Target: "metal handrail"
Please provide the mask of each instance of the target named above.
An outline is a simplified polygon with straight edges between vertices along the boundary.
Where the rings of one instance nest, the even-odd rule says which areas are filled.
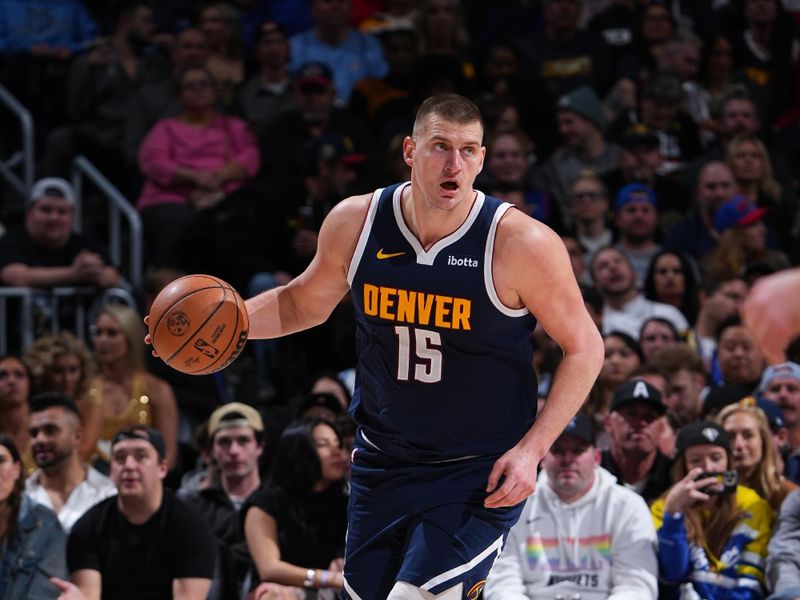
[[[0,100],[11,112],[15,114],[20,123],[22,140],[22,179],[13,171],[14,163],[19,157],[15,154],[9,162],[0,161],[0,174],[23,198],[27,198],[34,181],[34,123],[31,114],[10,92],[5,86],[0,85]]]
[[[84,156],[78,156],[73,161],[71,178],[76,197],[75,218],[76,227],[80,229],[81,219],[84,175],[108,198],[110,211],[109,218],[109,251],[113,263],[119,265],[122,259],[121,215],[127,220],[130,238],[129,272],[128,278],[134,289],[138,289],[142,281],[142,224],[138,213],[132,205],[112,183]]]
[[[33,320],[33,298],[36,290],[32,288],[18,287],[0,287],[0,355],[8,354],[8,327],[7,300],[10,298],[19,298],[21,302],[20,326],[21,334],[21,347],[26,348],[33,340],[34,333]]]
[[[24,351],[34,340],[35,307],[46,304],[49,310],[49,330],[56,335],[61,329],[61,301],[75,301],[73,310],[74,320],[70,329],[79,339],[84,340],[89,318],[94,316],[84,301],[91,301],[92,306],[104,305],[108,303],[119,303],[124,304],[135,310],[136,306],[135,300],[127,290],[120,288],[109,288],[102,290],[87,286],[61,286],[48,289],[23,287],[0,287],[0,356],[8,352],[9,325],[7,303],[8,299],[20,299],[20,349]]]

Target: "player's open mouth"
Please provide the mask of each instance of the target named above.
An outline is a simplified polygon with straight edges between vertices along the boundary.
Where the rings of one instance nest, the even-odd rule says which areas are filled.
[[[458,188],[458,184],[454,181],[446,181],[441,184],[440,184],[442,188],[448,191],[456,191]]]

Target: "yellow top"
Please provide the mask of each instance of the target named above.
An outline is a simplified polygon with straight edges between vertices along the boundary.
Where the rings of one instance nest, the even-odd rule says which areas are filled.
[[[132,425],[152,425],[152,410],[146,382],[142,373],[135,373],[132,379],[131,397],[125,409],[120,414],[109,416],[104,414],[100,437],[97,444],[97,456],[106,461],[110,460],[111,441],[113,437],[120,429]],[[90,400],[102,408],[103,403],[102,399],[103,377],[98,375],[93,381],[89,391]]]

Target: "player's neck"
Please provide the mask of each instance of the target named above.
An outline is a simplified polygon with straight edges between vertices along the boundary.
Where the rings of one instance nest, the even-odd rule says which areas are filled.
[[[470,191],[470,198],[462,202],[451,210],[440,208],[427,201],[421,192],[414,194],[413,184],[404,192],[401,203],[403,216],[406,223],[411,231],[426,251],[437,242],[457,230],[464,222],[472,209],[476,196],[474,191]]]

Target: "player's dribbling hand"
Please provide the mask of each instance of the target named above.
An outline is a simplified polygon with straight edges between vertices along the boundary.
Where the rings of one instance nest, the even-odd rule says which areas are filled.
[[[149,314],[144,317],[144,322],[148,329],[148,333],[145,335],[144,342],[148,345],[152,347],[152,341],[151,337],[149,333]],[[154,357],[159,357],[155,349],[152,349],[151,352]]]
[[[510,507],[523,501],[534,492],[537,468],[540,458],[525,448],[517,445],[501,456],[495,463],[489,476],[486,492],[491,494],[484,500],[484,507],[491,508]],[[497,487],[502,477],[505,477],[501,486]]]

